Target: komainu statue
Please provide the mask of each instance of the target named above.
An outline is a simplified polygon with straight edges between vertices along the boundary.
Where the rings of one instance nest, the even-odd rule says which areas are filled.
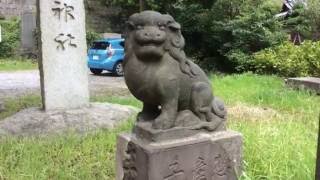
[[[124,73],[126,83],[130,91],[136,98],[143,102],[143,110],[138,114],[136,127],[140,124],[149,124],[150,129],[163,131],[177,128],[191,130],[204,130],[208,131],[225,130],[225,125],[226,111],[222,102],[212,94],[212,87],[208,78],[201,68],[186,57],[184,50],[185,42],[181,32],[181,26],[169,15],[151,11],[145,11],[132,15],[129,19],[127,23],[125,46]]]

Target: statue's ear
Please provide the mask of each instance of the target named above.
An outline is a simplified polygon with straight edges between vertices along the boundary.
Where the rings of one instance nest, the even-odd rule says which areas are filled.
[[[168,23],[168,28],[169,28],[174,31],[178,31],[181,30],[181,25],[178,23],[174,21],[172,21]]]
[[[126,24],[127,31],[128,29],[130,31],[135,29],[135,25],[132,21],[128,21],[124,24]]]

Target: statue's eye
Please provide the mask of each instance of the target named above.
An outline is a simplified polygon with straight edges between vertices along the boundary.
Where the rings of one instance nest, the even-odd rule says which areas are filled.
[[[136,29],[139,30],[143,29],[143,25],[136,25]]]

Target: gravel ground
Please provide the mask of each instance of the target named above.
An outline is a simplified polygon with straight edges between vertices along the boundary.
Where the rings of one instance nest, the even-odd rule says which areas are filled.
[[[22,96],[30,94],[40,94],[40,79],[38,70],[33,70],[29,71],[4,72],[0,72],[0,100],[2,99]],[[123,77],[116,77],[109,73],[104,73],[98,76],[93,74],[89,73],[89,84],[90,92],[91,96],[96,95],[103,94],[107,93],[111,95],[128,95],[129,93],[124,81]]]

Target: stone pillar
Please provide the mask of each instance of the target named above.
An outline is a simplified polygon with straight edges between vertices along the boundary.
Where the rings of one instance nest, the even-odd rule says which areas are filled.
[[[116,180],[235,180],[241,175],[242,145],[242,138],[241,134],[231,131],[220,131],[222,132],[208,133],[201,133],[193,136],[174,140],[149,143],[138,138],[131,134],[121,134],[118,138],[116,162],[117,160],[117,175]]]
[[[23,7],[23,11],[21,15],[21,46],[22,54],[33,54],[36,48],[35,47],[35,40],[36,20],[36,13],[35,8],[34,8],[30,5],[31,6],[27,5]]]
[[[78,108],[88,106],[89,102],[88,77],[86,57],[86,53],[87,49],[86,44],[85,17],[85,13],[83,0],[59,0],[53,1],[41,0],[37,0],[37,10],[38,14],[37,19],[38,26],[40,33],[40,56],[40,67],[41,87],[43,106],[45,110]]]
[[[36,0],[25,0],[20,2],[21,4],[21,48],[22,54],[34,54],[36,49],[35,37],[36,23]]]

